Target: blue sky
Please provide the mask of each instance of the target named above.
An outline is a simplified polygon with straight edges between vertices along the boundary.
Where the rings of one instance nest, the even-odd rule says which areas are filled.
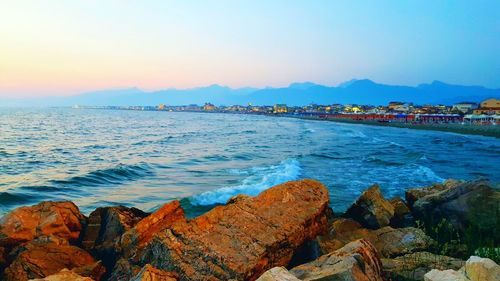
[[[100,89],[137,87],[150,90],[170,87],[187,88],[216,83],[233,87],[284,86],[295,81],[311,81],[332,86],[352,78],[369,78],[381,83],[411,85],[438,80],[452,83],[500,88],[500,1],[43,1],[20,1],[0,2],[0,96],[23,96],[68,95]]]

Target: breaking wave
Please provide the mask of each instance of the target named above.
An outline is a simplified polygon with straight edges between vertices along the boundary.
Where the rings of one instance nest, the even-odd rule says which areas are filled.
[[[295,180],[299,178],[301,171],[300,163],[294,159],[288,159],[278,163],[280,164],[264,167],[254,167],[248,172],[250,176],[246,177],[240,185],[229,187],[225,187],[195,195],[190,198],[190,204],[197,206],[203,206],[219,204],[224,204],[232,197],[238,194],[244,194],[252,196],[258,195],[261,192],[275,185],[283,183],[291,180]]]

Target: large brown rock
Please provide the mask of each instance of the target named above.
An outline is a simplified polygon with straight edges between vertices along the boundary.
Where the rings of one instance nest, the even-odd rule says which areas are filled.
[[[178,280],[178,276],[176,273],[163,271],[155,268],[149,264],[146,264],[138,274],[131,279],[129,280],[132,281],[176,281]]]
[[[421,188],[408,189],[405,193],[405,198],[410,208],[411,208],[416,201],[428,195],[434,194],[438,192],[448,190],[453,188],[459,185],[464,182],[452,179],[448,179],[443,183],[437,183],[427,187]]]
[[[256,281],[301,281],[292,274],[285,268],[283,267],[275,267],[271,269],[270,269],[260,276]]]
[[[500,266],[492,260],[487,258],[483,258],[475,256],[471,256],[466,262],[465,266],[462,271],[471,281],[494,280],[500,280]]]
[[[67,269],[64,269],[59,272],[48,276],[44,278],[39,278],[29,280],[31,281],[95,281],[95,280],[89,277],[85,277]]]
[[[327,189],[319,182],[312,180],[302,180],[290,182],[273,187],[263,192],[259,196],[235,201],[225,206],[218,206],[207,213],[188,222],[181,219],[177,220],[168,228],[159,228],[144,239],[138,239],[142,244],[148,241],[140,260],[140,264],[149,263],[161,270],[178,272],[181,280],[254,280],[271,267],[287,265],[297,248],[326,230],[329,198]],[[132,230],[136,229],[148,217],[135,226]],[[149,236],[154,238],[149,242]]]
[[[74,246],[69,245],[64,239],[56,239],[48,242],[44,240],[43,241],[37,240],[28,243],[24,245],[20,246],[13,250],[17,255],[9,267],[5,268],[4,277],[6,281],[20,281],[38,278],[43,278],[56,273],[65,268],[70,269],[87,266],[95,264],[94,258],[84,250]]]
[[[399,256],[393,259],[383,258],[382,261],[383,269],[386,276],[393,280],[413,280],[420,281],[424,280],[424,275],[432,269],[444,270],[449,269],[458,270],[466,263],[462,260],[446,256],[438,255],[427,252],[417,252],[415,253],[407,254],[403,256]]]
[[[394,208],[392,204],[384,198],[380,191],[379,185],[373,185],[362,193],[361,195],[351,207],[346,211],[345,216],[353,219],[359,222],[364,226],[368,228],[375,229],[389,225],[391,219],[394,215]]]
[[[401,228],[393,228],[389,226],[374,230],[364,228],[357,222],[353,220],[340,218],[333,221],[329,229],[328,234],[317,238],[321,252],[326,253],[339,249],[348,243],[355,240],[363,238],[371,242],[373,245],[383,257],[393,257],[419,251],[427,250],[433,245],[434,241],[421,230],[413,227]]]
[[[136,208],[129,208],[122,206],[117,206],[113,207],[104,207],[98,208],[89,215],[88,224],[83,232],[82,243],[82,247],[87,250],[93,250],[99,252],[108,248],[112,248],[117,239],[124,233],[136,225],[141,220],[147,216],[148,214]]]
[[[496,241],[490,241],[496,244],[500,242],[496,234],[500,232],[498,220],[498,215],[500,212],[500,190],[494,188],[486,181],[471,181],[469,182],[454,182],[451,184],[433,187],[425,189],[425,195],[420,197],[413,203],[412,212],[415,218],[423,222],[427,228],[431,228],[443,221],[443,220],[452,225],[455,230],[461,233],[463,238],[466,231],[476,233],[476,236],[481,236],[483,239],[489,237],[494,240],[496,235]],[[415,193],[411,189],[407,194]]]
[[[20,207],[7,214],[0,219],[0,246],[12,247],[31,240],[39,236],[50,235],[56,236],[73,242],[77,241],[85,221],[85,217],[80,212],[77,206],[73,203],[68,201],[62,202],[43,202],[30,207]]]
[[[339,249],[331,253],[321,256],[316,260],[293,268],[289,271],[300,280],[339,280],[362,281],[383,281],[382,265],[378,254],[375,248],[367,241],[362,239],[350,243]]]
[[[390,225],[394,227],[403,227],[414,226],[413,216],[412,218],[411,212],[407,205],[401,198],[397,197],[389,200],[390,204],[394,207],[394,215],[391,219],[390,221]]]

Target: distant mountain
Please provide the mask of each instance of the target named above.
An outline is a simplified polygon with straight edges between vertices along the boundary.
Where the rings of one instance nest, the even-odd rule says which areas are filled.
[[[219,105],[247,104],[251,103],[255,105],[271,105],[277,103],[284,103],[290,105],[304,105],[312,103],[322,104],[347,103],[361,104],[384,105],[391,101],[412,102],[416,104],[451,104],[465,100],[477,102],[491,97],[500,98],[500,89],[490,89],[479,86],[468,86],[452,85],[437,81],[427,84],[422,84],[415,87],[380,84],[368,79],[354,79],[333,87],[316,84],[311,82],[293,83],[283,88],[245,88],[233,89],[225,86],[213,85],[189,89],[170,89],[148,92],[135,88],[131,88],[119,90],[108,90],[94,92],[68,97],[59,97],[24,99],[6,99],[0,100],[0,106],[61,106],[84,105],[156,105],[162,103],[168,105],[202,104],[209,102]]]

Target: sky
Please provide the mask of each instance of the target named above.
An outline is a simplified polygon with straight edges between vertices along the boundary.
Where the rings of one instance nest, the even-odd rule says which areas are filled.
[[[326,85],[334,85],[355,78],[368,78],[381,83],[404,85],[415,85],[436,80],[465,85],[481,85],[491,88],[500,88],[500,1],[450,1],[417,0],[413,1],[336,1],[332,0],[302,1],[261,0],[243,1],[232,0],[178,1],[78,1],[17,0],[13,1],[0,1],[0,97],[35,97],[72,95],[95,90],[136,87],[146,90],[170,88],[188,88],[216,84],[234,87],[282,87],[294,82],[310,81]]]

